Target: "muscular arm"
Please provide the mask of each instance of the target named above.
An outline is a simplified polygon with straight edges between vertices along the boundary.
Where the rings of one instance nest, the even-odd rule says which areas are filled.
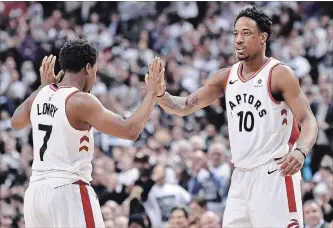
[[[297,143],[297,147],[307,154],[313,146],[317,138],[318,130],[317,123],[315,118],[310,108],[310,106],[304,94],[301,90],[297,79],[293,71],[289,67],[282,65],[278,65],[273,69],[272,73],[271,86],[273,91],[281,93],[284,99],[288,106],[291,110],[296,119],[301,126],[301,132]]]
[[[155,102],[155,96],[151,93],[147,93],[142,103],[139,107],[128,119],[124,119],[118,115],[106,109],[96,97],[90,94],[86,93],[78,92],[71,97],[68,101],[67,105],[67,109],[74,118],[89,124],[101,132],[110,135],[121,138],[126,139],[136,140],[143,129],[153,109]]]
[[[17,129],[22,129],[31,125],[30,114],[32,104],[36,96],[41,89],[43,87],[40,87],[29,96],[15,111],[11,119],[11,124],[12,128]]]
[[[191,114],[194,112],[211,104],[223,93],[224,88],[224,83],[228,76],[229,70],[227,69],[222,69],[214,74],[212,77],[205,85],[186,97],[173,96],[166,92],[164,96],[157,99],[158,103],[166,112],[180,116],[186,116]]]

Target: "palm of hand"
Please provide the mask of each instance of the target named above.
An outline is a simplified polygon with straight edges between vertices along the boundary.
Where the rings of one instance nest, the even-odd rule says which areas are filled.
[[[145,77],[145,82],[147,87],[152,86],[150,83],[154,84],[155,89],[156,93],[158,96],[164,93],[166,86],[165,88],[164,77],[164,73],[165,69],[164,69],[162,61],[159,60],[159,58],[155,58],[153,62],[149,66],[149,74],[146,74]]]

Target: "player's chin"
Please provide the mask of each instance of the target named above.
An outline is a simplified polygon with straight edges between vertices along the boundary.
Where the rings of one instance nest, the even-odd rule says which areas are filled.
[[[239,61],[249,60],[247,59],[249,59],[249,55],[238,54],[237,57]]]

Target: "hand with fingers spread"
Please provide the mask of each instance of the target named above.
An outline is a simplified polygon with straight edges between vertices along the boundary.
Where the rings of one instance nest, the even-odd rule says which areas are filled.
[[[305,157],[300,150],[296,149],[287,154],[281,159],[276,163],[280,166],[281,174],[283,176],[290,176],[298,172],[303,166],[305,161]]]
[[[42,62],[42,64],[39,70],[40,71],[41,81],[41,85],[43,86],[54,83],[58,83],[61,78],[64,74],[64,71],[61,70],[57,75],[58,76],[55,76],[54,69],[56,58],[56,56],[51,55],[49,56],[45,56]]]
[[[157,96],[159,95],[160,87],[161,82],[164,77],[164,73],[165,69],[162,62],[159,58],[160,57],[155,57],[155,58],[151,64],[149,64],[149,75],[146,75],[145,79],[147,92],[150,92]]]

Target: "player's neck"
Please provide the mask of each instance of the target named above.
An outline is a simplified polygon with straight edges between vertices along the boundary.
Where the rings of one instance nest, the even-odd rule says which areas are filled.
[[[84,77],[80,77],[79,75],[71,73],[66,73],[63,80],[59,84],[59,86],[70,86],[75,87],[81,91],[83,91],[84,86],[85,82],[85,81]]]
[[[269,58],[267,57],[263,54],[259,54],[258,56],[253,57],[253,58],[246,61],[243,61],[243,69],[242,71],[243,75],[247,75],[257,71],[267,62]]]

